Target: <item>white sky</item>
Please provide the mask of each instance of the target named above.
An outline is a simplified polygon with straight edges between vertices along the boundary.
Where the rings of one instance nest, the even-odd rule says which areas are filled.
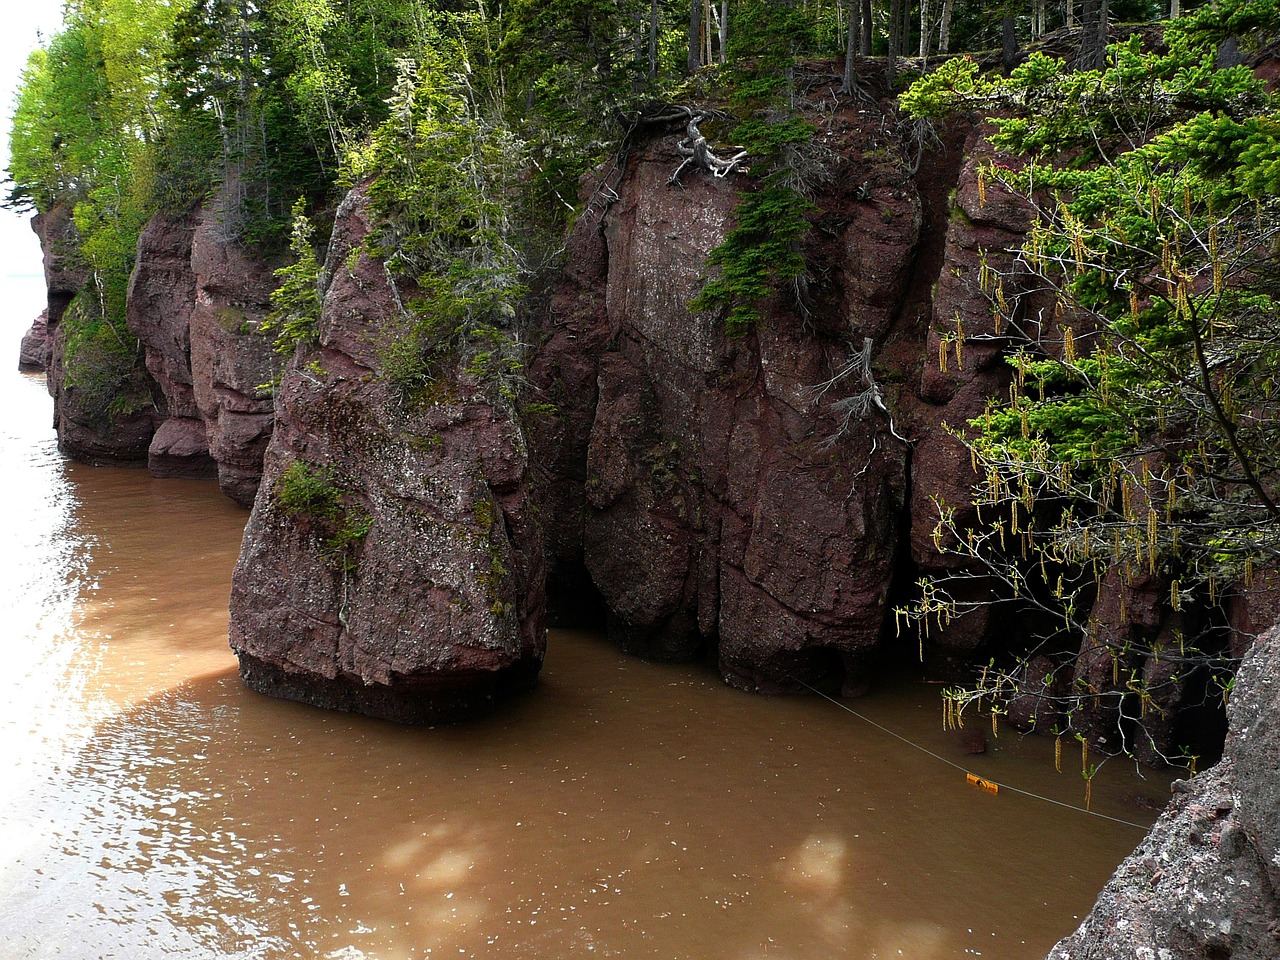
[[[0,367],[16,367],[19,338],[43,308],[45,298],[39,245],[30,229],[28,217],[19,217],[9,210],[0,210]],[[0,166],[7,168],[9,132],[13,102],[21,72],[31,51],[58,29],[62,21],[63,0],[20,0],[6,5],[3,28],[0,32],[0,108],[3,118],[0,133]]]

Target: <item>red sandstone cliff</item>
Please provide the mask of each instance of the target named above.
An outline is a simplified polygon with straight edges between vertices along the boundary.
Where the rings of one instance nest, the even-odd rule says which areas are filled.
[[[382,263],[363,252],[349,256],[369,232],[368,199],[357,190],[341,205],[334,228],[318,343],[301,348],[283,373],[262,486],[249,520],[232,584],[230,637],[247,684],[267,694],[409,722],[441,722],[473,715],[501,696],[530,686],[540,668],[545,643],[542,536],[530,495],[530,469],[523,433],[510,405],[493,399],[461,362],[428,398],[401,398],[386,383],[379,350],[400,309]]]

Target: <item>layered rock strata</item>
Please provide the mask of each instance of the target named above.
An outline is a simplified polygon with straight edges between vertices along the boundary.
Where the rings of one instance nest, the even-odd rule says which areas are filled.
[[[144,346],[147,367],[164,398],[164,414],[148,448],[148,467],[155,476],[216,477],[223,492],[242,506],[252,505],[273,420],[272,382],[277,364],[270,341],[258,331],[270,307],[275,265],[223,236],[223,199],[216,198],[198,212],[182,216],[156,215],[141,234],[136,267],[130,281],[127,315],[130,330]]]
[[[218,468],[209,453],[205,425],[195,401],[191,367],[190,321],[195,299],[195,278],[191,268],[191,246],[195,225],[193,216],[170,217],[158,215],[147,224],[139,239],[136,266],[131,276],[127,306],[127,321],[130,332],[144,345],[146,366],[164,396],[167,415],[152,438],[148,450],[148,470],[157,477],[214,478]]]
[[[370,229],[367,197],[357,190],[341,206],[334,229],[318,342],[300,350],[285,370],[277,394],[277,420],[267,454],[263,482],[250,517],[231,590],[231,639],[246,684],[264,693],[405,722],[436,723],[468,717],[535,681],[544,652],[543,549],[529,494],[530,467],[520,426],[509,407],[490,398],[484,386],[460,368],[437,380],[426,396],[400,397],[382,377],[382,349],[401,326],[399,298],[382,264],[357,249]]]

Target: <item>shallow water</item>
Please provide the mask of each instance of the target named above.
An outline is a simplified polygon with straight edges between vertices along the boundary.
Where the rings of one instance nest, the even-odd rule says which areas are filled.
[[[591,634],[554,631],[538,689],[476,725],[414,730],[266,699],[240,686],[226,641],[228,585],[246,515],[209,484],[153,480],[143,472],[69,465],[55,451],[42,381],[7,373],[0,377],[0,455],[10,507],[0,521],[6,589],[0,616],[5,668],[0,690],[0,956],[7,958],[559,958],[574,956],[729,958],[1035,958],[1071,929],[1141,831],[1005,791],[993,796],[967,785],[963,774],[818,698],[763,699],[732,691],[701,668],[652,665],[622,656]],[[977,773],[1074,805],[1083,799],[1079,773],[1054,771],[1051,742],[1003,733],[984,757],[966,757],[941,729],[937,688],[904,680],[850,705],[867,716]],[[1167,781],[1112,762],[1094,782],[1095,810],[1146,823],[1154,816],[1133,799],[1167,797]]]

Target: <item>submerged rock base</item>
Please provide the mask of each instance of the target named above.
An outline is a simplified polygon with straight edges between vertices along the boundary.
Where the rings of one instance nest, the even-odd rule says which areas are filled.
[[[269,696],[306,703],[322,708],[362,714],[399,723],[422,725],[453,722],[482,715],[497,703],[531,689],[536,683],[542,659],[533,657],[496,671],[459,671],[401,679],[392,685],[368,684],[356,676],[343,675],[330,679],[309,674],[293,673],[248,654],[240,654],[240,677],[249,688]]]

